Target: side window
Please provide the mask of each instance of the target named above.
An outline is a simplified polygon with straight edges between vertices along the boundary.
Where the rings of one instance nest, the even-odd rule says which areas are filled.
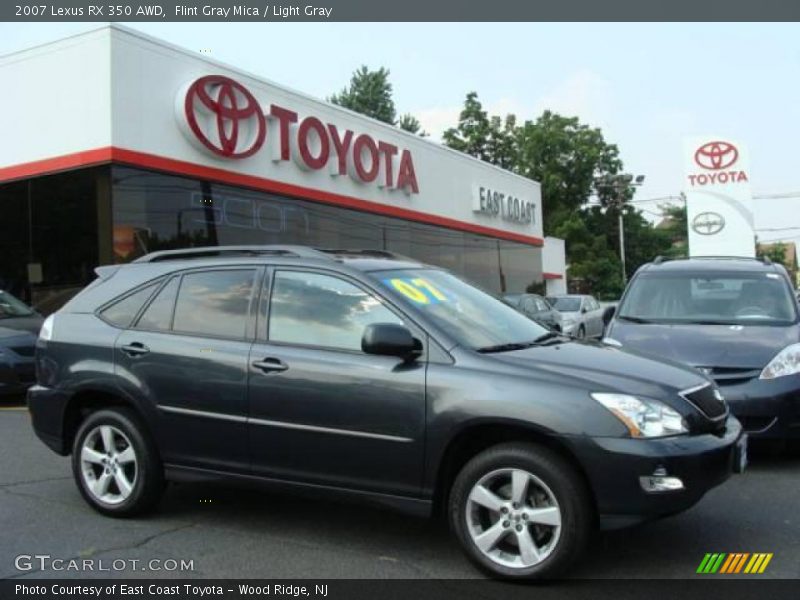
[[[373,323],[386,323],[403,324],[402,320],[382,304],[381,300],[352,284],[336,277],[314,273],[302,272],[278,271],[275,275],[271,297],[268,331],[269,341],[360,351],[363,332],[366,326]]]
[[[538,310],[543,312],[549,310],[549,308],[544,300],[538,299],[536,301],[536,305]]]
[[[179,285],[180,277],[173,277],[161,290],[146,309],[136,324],[136,329],[141,329],[161,331],[168,331],[171,325],[173,309],[177,292]]]
[[[256,273],[256,269],[233,269],[187,273],[183,277],[177,299],[172,330],[176,332],[233,338],[244,338]]]
[[[103,319],[116,326],[123,328],[127,328],[131,323],[140,309],[150,297],[161,282],[156,282],[138,290],[134,293],[130,294],[106,308],[100,313]]]
[[[526,311],[531,312],[536,312],[536,306],[534,300],[530,298],[523,298],[523,299],[520,305],[520,308]]]

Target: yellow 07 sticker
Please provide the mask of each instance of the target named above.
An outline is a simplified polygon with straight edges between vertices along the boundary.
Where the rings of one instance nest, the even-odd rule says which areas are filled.
[[[447,296],[428,280],[421,278],[391,278],[383,281],[389,286],[393,288],[415,303],[425,305],[448,301]]]

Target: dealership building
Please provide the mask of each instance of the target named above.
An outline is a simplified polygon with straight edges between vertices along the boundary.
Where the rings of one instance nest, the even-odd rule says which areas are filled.
[[[320,247],[386,250],[450,269],[496,293],[522,292],[531,284],[546,281],[550,292],[564,291],[564,242],[543,239],[539,184],[388,125],[275,84],[208,58],[115,25],[0,57],[0,78],[3,82],[0,158],[0,286],[49,313],[92,279],[96,265],[126,262],[151,251],[194,246],[245,244],[300,244]]]

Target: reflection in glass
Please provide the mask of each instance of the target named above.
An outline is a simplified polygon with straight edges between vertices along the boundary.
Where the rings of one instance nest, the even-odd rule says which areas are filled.
[[[254,284],[255,270],[250,269],[222,270],[184,274],[176,303],[173,330],[177,332],[235,338],[244,338],[249,305]]]
[[[269,327],[269,341],[354,350],[361,351],[361,339],[366,325],[374,323],[389,323],[402,324],[401,320],[375,297],[353,284],[332,276],[302,272],[280,271],[276,273],[271,300]]]

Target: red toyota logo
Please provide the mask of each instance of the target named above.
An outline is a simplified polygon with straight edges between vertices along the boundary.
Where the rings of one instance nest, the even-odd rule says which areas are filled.
[[[184,103],[185,118],[190,129],[203,146],[217,155],[228,158],[246,158],[257,152],[263,146],[266,136],[266,123],[261,107],[253,95],[239,83],[227,77],[218,75],[210,75],[198,79],[188,88]]]
[[[694,157],[694,161],[701,167],[710,170],[719,170],[727,168],[734,164],[738,158],[738,150],[733,144],[722,141],[714,141],[705,144],[696,150]]]

